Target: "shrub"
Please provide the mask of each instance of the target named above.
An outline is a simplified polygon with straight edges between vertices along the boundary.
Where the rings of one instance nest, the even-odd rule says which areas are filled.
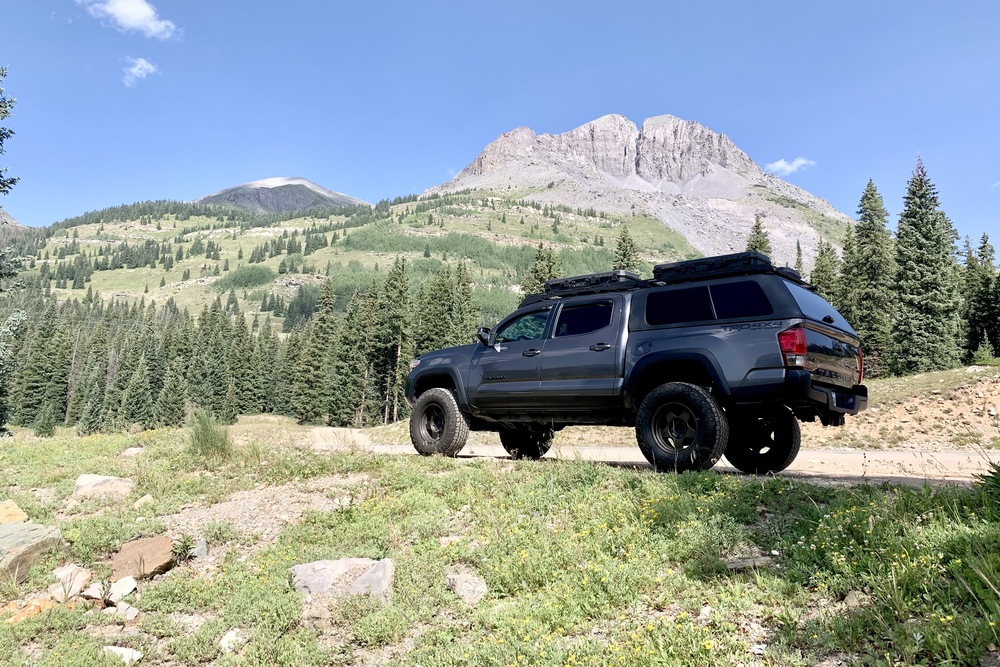
[[[241,290],[248,289],[273,282],[276,276],[275,272],[266,266],[256,265],[240,266],[228,275],[214,283],[213,287],[220,292],[226,292],[232,289]]]
[[[972,363],[975,365],[989,365],[993,363],[995,358],[995,352],[989,340],[984,340],[974,354],[972,358]]]
[[[33,425],[34,434],[39,437],[54,437],[56,422],[54,409],[51,403],[46,403],[44,407],[39,412]]]
[[[218,424],[211,413],[203,409],[198,409],[193,416],[190,432],[190,440],[189,449],[196,457],[219,460],[228,458],[231,453],[232,445],[227,428]]]

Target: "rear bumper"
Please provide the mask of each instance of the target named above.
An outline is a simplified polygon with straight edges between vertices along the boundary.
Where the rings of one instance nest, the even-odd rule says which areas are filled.
[[[748,380],[759,373],[762,377],[765,373],[778,381],[772,382],[759,382],[763,377],[755,378],[759,381],[746,383],[732,395],[736,404],[743,404],[765,402],[778,402],[786,404],[802,418],[812,415],[819,416],[823,423],[829,425],[843,425],[845,415],[855,415],[868,408],[868,394],[867,387],[863,385],[855,385],[851,388],[830,386],[815,384],[809,371],[801,369],[784,369],[780,379],[772,375],[774,370],[754,372],[748,375]]]

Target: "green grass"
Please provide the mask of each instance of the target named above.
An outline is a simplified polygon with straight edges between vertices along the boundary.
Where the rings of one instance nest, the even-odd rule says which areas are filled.
[[[140,436],[22,437],[0,441],[1,498],[14,497],[38,520],[55,521],[67,536],[67,546],[34,570],[26,584],[0,587],[0,604],[43,590],[55,565],[75,561],[106,577],[104,559],[127,539],[164,530],[157,517],[179,511],[184,505],[220,503],[233,491],[287,483],[302,489],[310,479],[351,473],[360,503],[338,511],[308,513],[301,521],[286,525],[273,545],[255,544],[238,525],[219,523],[205,527],[219,566],[205,574],[184,563],[160,582],[143,582],[136,604],[143,612],[139,633],[125,641],[145,653],[144,664],[297,665],[352,665],[367,656],[393,664],[450,665],[768,664],[809,666],[830,655],[847,655],[861,664],[978,664],[1000,620],[1000,511],[993,482],[985,488],[820,487],[788,479],[763,479],[714,473],[671,475],[585,462],[427,459],[351,453],[322,456],[281,441],[277,431],[264,429],[261,441],[239,431],[231,458],[218,461],[207,476],[198,457],[186,451],[184,431],[162,430]],[[303,597],[288,586],[288,568],[297,563],[347,557],[393,558],[398,568],[390,602],[355,598],[335,603],[326,630],[302,618]],[[94,665],[101,643],[88,634],[105,621],[76,610],[60,609],[12,627],[0,622],[0,664]],[[60,516],[77,473],[94,471],[133,477],[137,496],[150,492],[157,501],[136,511],[126,502],[89,501]],[[445,587],[446,573],[471,570],[488,582],[489,594],[470,609]],[[775,553],[773,567],[730,573],[722,559]],[[232,627],[242,627],[250,642],[241,654],[221,656],[217,641]],[[172,620],[174,613],[202,614],[207,620],[197,632],[187,633]],[[29,501],[28,488],[53,489],[51,502]],[[146,447],[139,459],[118,458],[119,451],[137,443]],[[848,610],[843,601],[849,594],[860,602]],[[442,547],[443,536],[461,537]]]

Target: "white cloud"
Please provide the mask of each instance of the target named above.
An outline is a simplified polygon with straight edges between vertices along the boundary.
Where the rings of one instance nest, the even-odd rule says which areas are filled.
[[[802,157],[797,157],[790,162],[782,158],[775,162],[769,163],[765,166],[766,171],[774,173],[780,176],[786,176],[815,165],[815,161]]]
[[[123,83],[128,87],[134,87],[138,81],[158,71],[158,68],[144,58],[128,58],[129,66],[124,69]]]
[[[95,18],[108,20],[121,32],[136,31],[143,33],[147,37],[165,40],[173,36],[177,31],[176,25],[171,21],[160,18],[155,8],[145,0],[76,0],[77,4],[84,6],[89,14]]]
[[[996,181],[998,182],[994,182],[991,186],[990,185],[991,189],[995,189],[999,187],[1000,187],[1000,181]]]

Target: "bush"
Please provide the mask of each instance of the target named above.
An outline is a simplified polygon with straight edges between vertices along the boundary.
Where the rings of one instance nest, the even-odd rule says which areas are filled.
[[[253,265],[241,266],[213,284],[214,289],[220,292],[226,292],[232,289],[243,290],[271,283],[276,277],[275,271],[265,266]]]
[[[974,354],[972,358],[972,365],[991,365],[995,360],[995,352],[989,340],[984,340]]]
[[[39,437],[54,437],[56,422],[54,409],[51,403],[47,403],[38,414],[33,424],[34,434]]]
[[[199,458],[222,460],[229,457],[232,450],[232,445],[227,428],[218,424],[211,413],[203,409],[198,409],[193,416],[190,432],[190,438],[189,451]]]

